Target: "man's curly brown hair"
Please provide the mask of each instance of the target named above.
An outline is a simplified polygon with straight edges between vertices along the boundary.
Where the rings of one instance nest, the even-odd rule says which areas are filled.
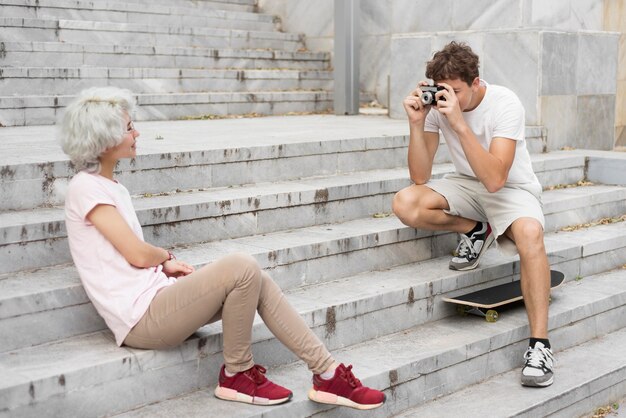
[[[467,44],[452,41],[441,50],[435,53],[432,59],[427,63],[425,76],[428,78],[436,81],[451,79],[459,79],[471,85],[474,79],[479,76],[479,58],[471,49]]]

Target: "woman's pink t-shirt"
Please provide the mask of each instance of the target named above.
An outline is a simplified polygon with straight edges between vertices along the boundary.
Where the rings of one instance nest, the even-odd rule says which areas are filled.
[[[135,235],[143,241],[142,229],[133,207],[129,192],[123,185],[96,174],[91,174],[83,171],[76,174],[69,184],[65,201],[65,218],[71,254],[86,292],[95,307],[115,336],[117,344],[121,345],[131,329],[144,315],[158,290],[174,283],[174,279],[166,276],[162,271],[162,267],[138,268],[131,265],[124,257],[85,217],[96,205],[103,204],[114,206],[128,223]]]

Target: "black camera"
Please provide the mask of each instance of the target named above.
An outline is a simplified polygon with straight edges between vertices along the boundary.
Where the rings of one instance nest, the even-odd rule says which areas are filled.
[[[441,86],[421,86],[422,93],[420,97],[421,100],[424,105],[436,105],[437,99],[435,95],[438,91],[445,90],[445,88]],[[439,100],[445,101],[445,98],[441,97]]]

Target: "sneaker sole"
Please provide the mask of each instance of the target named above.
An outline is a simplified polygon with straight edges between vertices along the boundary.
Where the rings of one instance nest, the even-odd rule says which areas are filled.
[[[489,248],[495,240],[493,233],[492,233],[487,240],[480,252],[474,263],[463,267],[456,267],[451,264],[449,266],[449,270],[462,271],[471,270],[477,267],[482,256]]]
[[[525,382],[523,378],[521,382],[522,386],[529,387],[546,387],[552,385],[554,380],[553,375],[550,379],[544,382],[540,382],[528,381]]]
[[[284,403],[288,401],[293,397],[291,393],[289,397],[271,400],[266,398],[250,396],[239,392],[235,390],[217,386],[214,393],[217,398],[228,401],[240,402],[245,403],[257,405],[274,405]]]
[[[308,395],[309,399],[315,402],[326,404],[344,406],[350,407],[355,409],[364,410],[368,410],[377,408],[383,405],[386,398],[381,403],[375,404],[360,404],[343,397],[330,393],[322,391],[317,391],[313,388],[309,390]]]

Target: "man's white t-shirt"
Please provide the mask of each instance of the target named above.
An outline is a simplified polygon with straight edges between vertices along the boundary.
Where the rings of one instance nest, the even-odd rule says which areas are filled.
[[[486,93],[479,105],[471,111],[462,113],[464,119],[484,149],[489,150],[492,139],[496,137],[508,138],[516,141],[515,157],[508,175],[507,184],[513,185],[532,184],[540,185],[533,170],[525,139],[525,111],[518,97],[510,90],[501,86],[488,84],[483,80],[479,80],[486,88]],[[425,121],[425,132],[433,132],[437,133],[441,130],[450,152],[451,158],[458,173],[476,178],[462,148],[459,138],[450,126],[445,116],[433,108],[429,112]]]
[[[83,171],[76,174],[69,184],[65,201],[65,218],[71,254],[86,292],[95,307],[115,336],[117,344],[121,345],[132,328],[144,315],[158,290],[175,282],[174,278],[168,278],[162,271],[162,266],[147,268],[139,268],[132,266],[86,217],[89,212],[99,204],[113,205],[127,222],[136,236],[143,241],[143,234],[128,191],[123,185],[96,174],[91,174]]]

